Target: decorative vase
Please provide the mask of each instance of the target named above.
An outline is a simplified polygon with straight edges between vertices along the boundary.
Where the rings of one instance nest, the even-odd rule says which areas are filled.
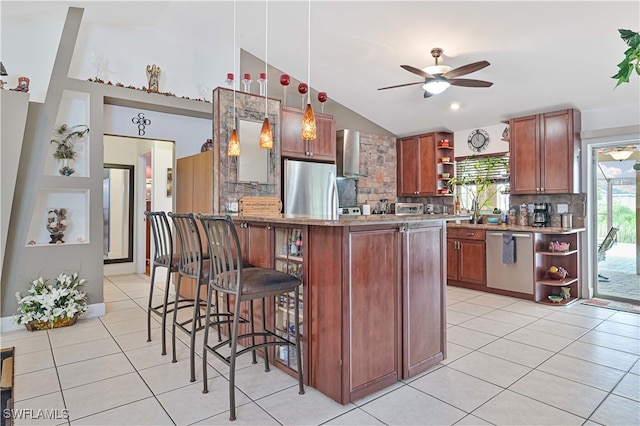
[[[61,162],[61,167],[59,170],[60,175],[67,176],[69,176],[76,172],[75,171],[72,167],[73,163],[73,159],[68,158],[64,158],[60,160]]]
[[[31,321],[25,324],[26,329],[29,331],[34,331],[50,329],[63,327],[70,326],[76,323],[78,317],[77,314],[70,318],[66,317],[58,318],[53,321],[49,322],[37,321]]]
[[[213,143],[212,139],[207,139],[205,143],[201,146],[201,152],[205,152],[213,150]]]
[[[66,208],[47,208],[47,217],[46,228],[50,235],[51,240],[48,244],[63,244],[64,231],[66,230],[68,225],[67,216],[70,210]]]
[[[51,242],[50,240],[49,244],[62,244],[64,243],[63,236],[64,238],[64,234],[62,233],[52,233],[54,234],[50,234]]]

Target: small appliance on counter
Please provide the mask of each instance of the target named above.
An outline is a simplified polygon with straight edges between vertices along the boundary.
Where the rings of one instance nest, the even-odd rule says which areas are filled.
[[[424,204],[420,203],[395,203],[395,214],[399,216],[402,215],[424,215]]]
[[[339,208],[339,215],[361,215],[361,211],[359,207],[343,207]]]
[[[533,221],[532,226],[537,227],[547,227],[550,225],[551,213],[551,203],[535,203],[534,208]]]

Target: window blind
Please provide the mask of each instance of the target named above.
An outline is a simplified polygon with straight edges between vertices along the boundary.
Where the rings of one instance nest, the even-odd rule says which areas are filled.
[[[509,157],[504,155],[500,155],[498,156],[491,156],[497,160],[497,164],[489,171],[490,166],[486,164],[486,157],[480,157],[476,158],[472,157],[467,157],[459,161],[456,161],[456,177],[459,179],[465,179],[466,182],[472,182],[476,179],[483,179],[487,178],[497,183],[509,182]]]

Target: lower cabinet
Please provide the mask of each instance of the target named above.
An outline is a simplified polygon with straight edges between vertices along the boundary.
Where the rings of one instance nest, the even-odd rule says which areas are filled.
[[[310,362],[310,385],[342,404],[356,400],[423,371],[445,358],[445,324],[444,229],[441,221],[430,221],[413,226],[391,225],[344,227],[309,227],[308,277],[310,304],[310,335],[308,339]]]
[[[446,346],[445,329],[444,222],[433,220],[410,225],[396,224],[353,226],[340,226],[265,224],[265,229],[271,237],[272,267],[301,277],[303,281],[303,294],[297,302],[292,295],[285,295],[267,309],[268,323],[274,325],[277,332],[287,335],[292,332],[295,303],[300,305],[303,339],[302,354],[305,383],[342,404],[349,403],[421,372],[444,359]],[[282,349],[275,354],[276,364],[292,374],[297,367],[294,355]],[[254,238],[265,241],[253,223],[248,223],[242,230],[246,245],[255,246]]]
[[[485,230],[474,228],[447,228],[447,284],[483,290],[486,289],[486,255]]]

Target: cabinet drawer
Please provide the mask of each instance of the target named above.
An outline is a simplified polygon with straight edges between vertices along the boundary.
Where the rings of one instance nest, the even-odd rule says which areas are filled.
[[[480,240],[485,240],[485,230],[476,228],[457,228],[448,227],[447,230],[447,238],[459,239]]]

